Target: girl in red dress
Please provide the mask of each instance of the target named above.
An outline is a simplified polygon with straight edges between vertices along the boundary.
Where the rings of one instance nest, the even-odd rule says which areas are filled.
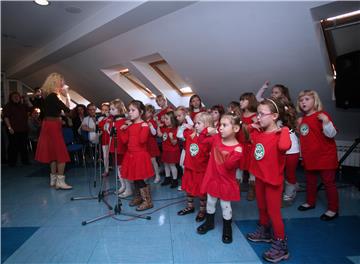
[[[202,112],[206,112],[206,108],[204,107],[202,107],[202,102],[200,96],[196,94],[195,94],[191,96],[189,100],[189,110],[191,119],[194,120],[195,116],[199,113]]]
[[[102,176],[105,177],[109,175],[109,146],[110,136],[109,131],[104,129],[105,125],[109,118],[109,116],[110,104],[106,102],[101,104],[101,115],[98,120],[98,124],[99,130],[101,134],[101,143],[103,156],[104,170]]]
[[[224,107],[221,105],[215,105],[211,107],[210,112],[214,123],[214,127],[218,130],[219,133],[220,124],[220,120],[221,116],[225,113]]]
[[[248,180],[248,185],[249,185],[248,189],[247,198],[248,201],[252,201],[256,198],[255,187],[255,175],[249,175],[250,154],[251,150],[251,143],[247,140],[245,140],[244,136],[240,131],[238,138],[239,142],[243,143],[244,149],[244,159],[242,159],[242,163],[240,165],[240,170],[242,170],[242,175],[240,175],[240,183],[242,183],[245,175]],[[258,103],[254,94],[252,93],[243,93],[240,97],[240,105],[241,117],[242,123],[248,126],[257,121],[256,116],[257,107]]]
[[[110,116],[107,120],[105,126],[105,130],[110,134],[109,151],[111,153],[113,153],[114,161],[116,160],[118,169],[116,173],[119,179],[121,185],[118,191],[119,197],[124,198],[128,197],[128,196],[132,195],[132,190],[130,181],[123,178],[121,174],[121,168],[124,155],[126,151],[126,146],[119,134],[121,127],[125,124],[126,120],[125,115],[127,111],[125,105],[120,99],[115,99],[110,104]],[[116,146],[116,157],[115,154],[115,144]]]
[[[196,229],[199,234],[204,234],[208,231],[214,228],[214,220],[216,203],[219,198],[222,210],[223,220],[223,230],[222,241],[225,243],[232,243],[232,226],[231,228],[232,216],[231,201],[240,201],[240,190],[235,176],[237,168],[242,157],[242,147],[236,139],[236,134],[241,129],[240,118],[232,113],[229,113],[222,116],[220,123],[220,133],[206,138],[206,135],[216,133],[216,128],[209,128],[205,129],[201,132],[199,140],[200,144],[209,144],[211,148],[211,153],[205,175],[200,190],[201,193],[207,193],[206,217],[206,221]]]
[[[148,140],[147,144],[147,148],[149,153],[151,157],[151,161],[155,172],[155,176],[154,183],[159,183],[160,181],[159,167],[156,159],[160,156],[160,151],[157,142],[157,124],[155,120],[154,121],[155,108],[153,105],[149,104],[148,103],[145,107],[146,111],[145,115],[145,119],[149,126],[150,132],[149,140]]]
[[[141,211],[149,209],[153,207],[150,189],[149,185],[146,184],[144,180],[154,176],[154,172],[151,161],[151,157],[147,150],[147,140],[148,142],[150,132],[148,124],[143,120],[146,111],[142,101],[134,100],[128,106],[130,123],[129,121],[122,126],[120,136],[127,146],[127,150],[124,157],[122,165],[122,177],[128,180],[134,181],[135,193],[133,200],[128,204],[131,206],[137,206],[136,210]]]
[[[199,197],[200,201],[200,209],[196,219],[197,222],[201,222],[205,219],[206,211],[206,194],[201,192],[200,190],[202,182],[208,162],[210,151],[209,144],[199,144],[199,135],[201,131],[208,127],[213,127],[213,123],[212,116],[208,113],[203,112],[195,116],[195,131],[189,126],[184,132],[184,136],[186,144],[185,149],[186,152],[184,164],[185,165],[183,178],[182,181],[182,190],[186,191],[187,195],[187,206],[176,214],[181,215],[186,215],[195,211],[194,204],[194,197]]]
[[[247,239],[254,242],[272,242],[271,248],[263,253],[263,257],[270,262],[276,262],[288,258],[289,254],[287,244],[285,237],[284,225],[281,214],[281,202],[283,187],[286,152],[291,146],[291,142],[288,127],[279,127],[277,121],[280,119],[284,120],[286,113],[284,109],[284,105],[278,99],[273,98],[263,100],[259,105],[257,109],[258,113],[257,117],[258,121],[256,124],[252,124],[253,129],[251,134],[251,138],[253,143],[253,154],[251,158],[249,170],[256,178],[256,197],[259,214],[259,225],[256,231],[251,233],[247,234]],[[273,237],[271,234],[271,226],[273,230]]]
[[[165,179],[161,185],[163,186],[171,184],[170,187],[175,189],[178,185],[178,180],[177,178],[178,174],[177,170],[176,165],[180,160],[180,149],[178,141],[176,136],[177,134],[177,121],[175,115],[173,111],[167,112],[164,116],[164,122],[165,126],[161,128],[159,126],[157,132],[159,137],[162,137],[162,152],[161,159],[164,165],[165,169]],[[172,180],[170,177],[170,171],[172,175]]]
[[[320,218],[325,221],[333,220],[338,216],[339,204],[338,192],[336,187],[335,180],[336,170],[338,166],[338,162],[336,144],[334,138],[337,133],[337,131],[329,114],[322,110],[322,105],[318,95],[315,91],[309,90],[305,90],[298,95],[297,110],[304,115],[299,121],[300,141],[301,151],[305,171],[307,192],[306,202],[297,208],[301,211],[304,211],[315,208],[317,189],[317,174],[320,174],[323,183],[325,187],[328,203],[328,209]]]

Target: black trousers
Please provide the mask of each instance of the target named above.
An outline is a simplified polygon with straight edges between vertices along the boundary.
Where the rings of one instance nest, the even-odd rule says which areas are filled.
[[[8,156],[8,164],[11,166],[15,166],[17,161],[18,153],[20,153],[22,163],[24,164],[28,164],[29,163],[28,150],[27,146],[28,142],[28,133],[26,132],[16,132],[13,134],[9,134]]]

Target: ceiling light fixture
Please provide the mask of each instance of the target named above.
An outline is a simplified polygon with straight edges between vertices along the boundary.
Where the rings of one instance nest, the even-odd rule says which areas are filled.
[[[48,0],[35,0],[34,2],[39,5],[44,6],[46,6],[50,4]]]

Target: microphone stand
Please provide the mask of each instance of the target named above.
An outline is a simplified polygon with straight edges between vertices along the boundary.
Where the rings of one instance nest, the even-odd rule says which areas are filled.
[[[98,126],[95,121],[96,126],[95,131],[95,132],[98,137],[98,142],[94,144],[94,174],[93,179],[94,177],[93,187],[96,188],[97,182],[96,180],[97,176],[97,163],[98,159],[100,162],[99,166],[99,170],[100,188],[97,196],[92,195],[88,196],[84,196],[72,197],[70,199],[71,201],[86,200],[93,200],[97,199],[99,203],[102,202],[106,205],[109,210],[110,210],[114,209],[112,207],[105,198],[108,193],[108,191],[103,191],[103,183],[104,181],[101,175],[102,170],[101,159],[102,161],[101,154],[102,152],[101,137],[99,134],[99,130]]]
[[[111,129],[110,138],[110,144],[112,139],[113,140],[114,140],[115,170],[116,171],[115,176],[116,177],[115,182],[115,192],[117,199],[115,206],[113,211],[109,208],[110,211],[106,214],[92,219],[88,220],[82,222],[82,225],[86,225],[106,218],[115,216],[116,215],[123,215],[138,218],[149,220],[151,219],[151,216],[140,215],[129,213],[124,213],[121,208],[122,204],[121,199],[118,195],[119,183],[119,175],[117,159],[117,133],[114,120],[113,119],[113,124]]]

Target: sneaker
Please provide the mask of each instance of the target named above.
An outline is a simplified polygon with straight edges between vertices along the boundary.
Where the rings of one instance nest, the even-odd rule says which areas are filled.
[[[296,198],[296,194],[298,189],[298,185],[296,184],[291,184],[286,181],[285,184],[285,189],[283,197],[283,201],[288,202],[292,202]]]
[[[182,188],[180,184],[177,188],[178,191],[182,191]]]
[[[272,241],[271,229],[270,227],[266,227],[262,225],[259,225],[255,232],[249,233],[247,235],[247,239],[253,242],[266,242],[268,243]]]
[[[276,263],[282,260],[285,260],[289,258],[290,254],[289,255],[286,239],[274,239],[273,241],[270,249],[263,253],[263,258],[268,261],[271,262]]]

